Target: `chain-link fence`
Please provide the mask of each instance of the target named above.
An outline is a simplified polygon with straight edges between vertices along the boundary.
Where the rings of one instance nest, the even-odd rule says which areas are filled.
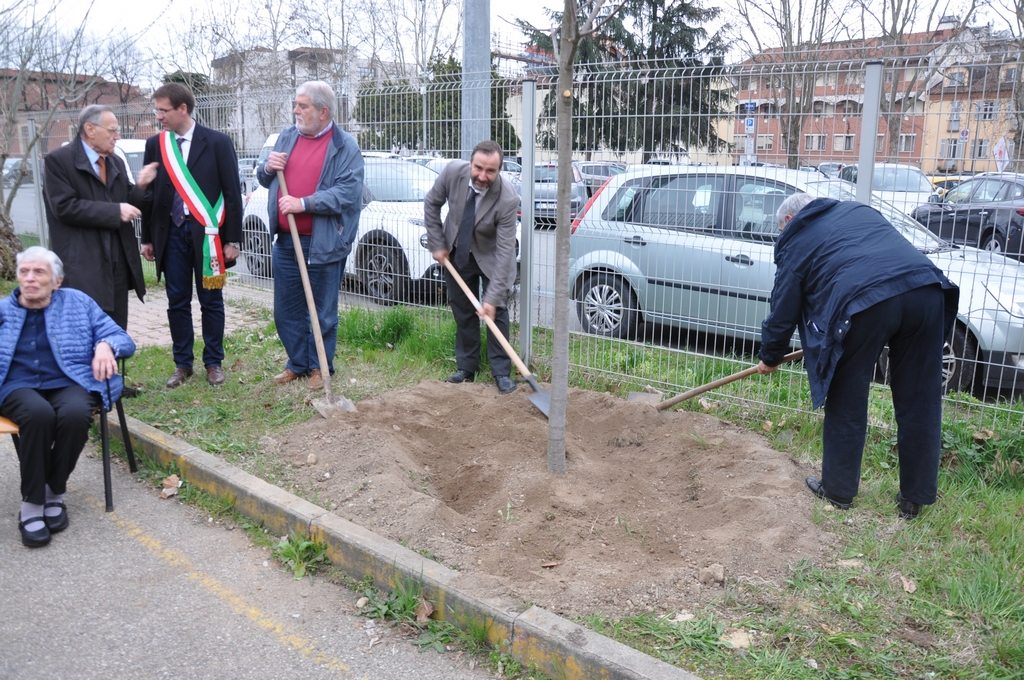
[[[648,384],[670,392],[685,390],[749,364],[770,304],[777,206],[796,190],[843,199],[867,198],[962,289],[956,329],[945,350],[946,385],[955,406],[1020,421],[1013,399],[1024,384],[1024,279],[1021,275],[1024,177],[1020,153],[1024,114],[1019,50],[1009,43],[915,45],[913,50],[827,50],[816,55],[773,53],[718,67],[610,62],[576,65],[572,131],[566,140],[555,134],[555,68],[532,59],[523,70],[491,73],[491,135],[507,152],[502,174],[527,201],[522,207],[523,287],[511,295],[525,352],[543,372],[551,357],[547,340],[554,315],[557,146],[572,144],[570,270],[571,366],[581,380]],[[422,199],[440,170],[480,140],[462,140],[462,76],[456,67],[404,81],[364,82],[356,92],[339,96],[336,119],[357,139],[367,158],[366,190],[359,234],[346,268],[345,302],[359,305],[406,303],[438,309],[443,319],[444,279],[425,245]],[[272,286],[267,192],[253,181],[252,167],[267,155],[273,134],[290,122],[293,89],[200,98],[197,119],[232,136],[241,159],[239,189],[246,195],[244,256],[230,285]],[[810,406],[798,366],[785,384],[749,380],[741,390],[721,395],[751,404],[806,411]],[[150,110],[140,107],[117,114],[127,135],[143,137],[156,131]],[[73,134],[71,113],[51,126],[55,139]],[[883,352],[876,377],[882,386],[888,366]]]

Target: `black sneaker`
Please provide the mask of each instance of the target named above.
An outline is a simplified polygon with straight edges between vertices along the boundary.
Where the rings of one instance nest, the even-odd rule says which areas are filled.
[[[901,492],[898,492],[895,498],[898,510],[898,515],[901,519],[908,520],[916,519],[920,513],[921,505],[908,500],[903,497]]]
[[[461,369],[460,369],[446,378],[445,377],[445,382],[456,384],[467,383],[472,383],[475,379],[475,373]]]
[[[826,491],[820,480],[813,477],[808,477],[805,481],[806,486],[819,498],[827,501],[837,508],[844,510],[850,509],[853,504],[853,498],[842,498],[833,496]]]

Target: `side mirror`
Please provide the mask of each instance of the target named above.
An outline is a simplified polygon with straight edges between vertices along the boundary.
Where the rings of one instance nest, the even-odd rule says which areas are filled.
[[[943,197],[937,194],[933,194],[929,196],[928,201],[930,203],[943,203]]]

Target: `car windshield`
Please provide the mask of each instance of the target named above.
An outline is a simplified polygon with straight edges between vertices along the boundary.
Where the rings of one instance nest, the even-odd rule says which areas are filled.
[[[918,222],[890,204],[872,196],[871,204],[920,251],[930,252],[949,246]],[[833,198],[837,200],[856,200],[856,186],[849,182],[841,180],[827,180],[822,177],[823,181],[806,182],[805,191],[816,196]]]
[[[900,192],[913,192],[928,193],[932,192],[932,186],[925,175],[920,171],[914,168],[896,167],[883,167],[875,167],[873,179],[873,190],[877,191]]]
[[[557,182],[558,167],[555,165],[537,165],[535,168],[535,182],[540,183],[552,183]]]
[[[368,160],[365,164],[364,173],[364,181],[375,201],[400,202],[422,201],[438,177],[437,173],[425,167],[401,161],[390,161],[376,162]]]

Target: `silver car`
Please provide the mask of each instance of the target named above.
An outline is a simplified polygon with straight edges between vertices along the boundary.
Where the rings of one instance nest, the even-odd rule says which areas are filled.
[[[774,213],[785,197],[798,191],[843,200],[855,200],[855,186],[847,182],[793,170],[758,167],[659,167],[629,171],[614,178],[600,191],[572,234],[570,249],[570,287],[584,332],[620,339],[634,335],[642,323],[655,323],[751,341],[759,341],[761,322],[768,315],[775,273],[774,242],[779,232]],[[969,390],[974,383],[1005,388],[1024,384],[1024,267],[1012,260],[973,248],[957,247],[942,241],[893,206],[873,198],[872,204],[961,288],[958,321],[946,350],[945,383],[950,390]]]
[[[556,162],[535,163],[534,172],[534,216],[536,224],[554,224],[556,219],[557,179],[558,167]],[[574,219],[582,210],[588,199],[588,194],[586,185],[578,163],[574,162],[572,166],[572,181],[570,189],[570,219]],[[522,182],[520,177],[515,179],[513,183],[520,196],[522,195]]]

